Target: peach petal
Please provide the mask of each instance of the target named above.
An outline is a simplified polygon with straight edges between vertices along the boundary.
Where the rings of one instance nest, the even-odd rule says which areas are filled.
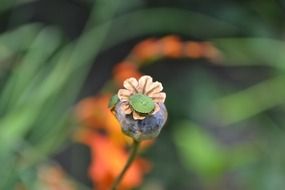
[[[118,98],[122,101],[128,101],[129,97],[132,93],[130,90],[124,89],[120,89],[118,92]]]
[[[128,90],[132,92],[137,92],[138,82],[135,78],[131,77],[131,78],[125,80],[123,84],[124,87]]]
[[[131,114],[132,111],[128,103],[126,102],[127,103],[122,103],[121,106],[121,108],[125,114]]]
[[[133,114],[133,118],[136,120],[142,120],[146,117],[144,116],[142,116],[137,113],[134,111]]]
[[[155,101],[153,102],[160,103],[164,103],[164,102],[166,98],[166,94],[163,92],[159,92],[161,93],[153,94],[150,96],[148,97],[150,97]]]
[[[127,108],[129,109],[125,110],[125,114],[128,115],[132,113],[132,109],[131,108]]]
[[[157,93],[161,92],[163,89],[163,87],[161,83],[156,81],[157,82],[152,83],[151,85],[147,86],[145,94],[150,96]]]
[[[155,104],[155,108],[152,114],[156,114],[160,109],[160,106],[157,104]]]
[[[194,59],[201,58],[203,54],[204,48],[203,44],[196,42],[189,41],[191,42],[186,42],[184,46],[184,52],[187,57],[194,58]]]
[[[144,94],[146,90],[147,87],[152,84],[153,80],[152,77],[148,76],[149,75],[145,75],[141,77],[138,82],[139,84],[139,92]]]

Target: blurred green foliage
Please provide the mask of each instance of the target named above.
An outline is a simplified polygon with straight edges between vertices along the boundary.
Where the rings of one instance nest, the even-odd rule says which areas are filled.
[[[179,128],[176,132],[175,137],[175,141],[177,145],[180,149],[184,161],[188,168],[197,170],[197,172],[201,172],[201,175],[205,176],[209,175],[210,177],[219,175],[223,169],[224,165],[226,165],[226,155],[225,151],[221,149],[221,148],[212,136],[208,135],[204,130],[199,127],[194,125],[189,122],[185,121],[185,122],[178,124],[177,127]]]
[[[179,129],[174,134],[174,138],[179,150],[182,157],[182,160],[189,170],[193,170],[196,172],[206,180],[205,183],[213,183],[213,180],[216,180],[229,170],[233,170],[239,167],[249,164],[255,160],[256,152],[253,147],[245,146],[242,144],[228,147],[224,145],[212,136],[213,135],[208,134],[206,130],[194,124],[189,121],[185,121],[176,125]]]

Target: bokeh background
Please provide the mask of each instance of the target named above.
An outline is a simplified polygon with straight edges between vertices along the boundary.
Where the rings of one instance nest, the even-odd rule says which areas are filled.
[[[215,1],[181,0],[24,0],[0,0],[0,186],[0,190],[87,190],[91,189],[106,190],[125,161],[130,140],[121,134],[119,127],[107,107],[109,95],[116,92],[125,78],[131,76],[138,77],[143,74],[151,75],[156,80],[161,81],[167,94],[166,104],[169,113],[168,122],[155,142],[147,142],[141,150],[141,155],[121,189],[154,190],[285,190],[285,154],[284,150],[285,100],[285,0],[219,0]]]

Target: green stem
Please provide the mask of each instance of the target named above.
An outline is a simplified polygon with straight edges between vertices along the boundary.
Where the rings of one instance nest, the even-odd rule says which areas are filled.
[[[137,155],[140,143],[141,142],[139,142],[135,140],[134,141],[132,146],[132,150],[128,159],[128,160],[123,169],[119,175],[115,180],[113,183],[111,190],[116,190],[123,178],[129,168],[134,160],[135,160],[136,156]]]

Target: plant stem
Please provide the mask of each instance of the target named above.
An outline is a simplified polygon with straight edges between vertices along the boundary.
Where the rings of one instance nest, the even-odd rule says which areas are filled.
[[[111,190],[116,190],[123,178],[129,168],[134,160],[135,160],[136,156],[137,155],[140,143],[141,142],[139,142],[135,140],[134,141],[132,146],[132,150],[130,154],[126,164],[125,165],[123,169],[119,175],[115,180],[113,183]]]

